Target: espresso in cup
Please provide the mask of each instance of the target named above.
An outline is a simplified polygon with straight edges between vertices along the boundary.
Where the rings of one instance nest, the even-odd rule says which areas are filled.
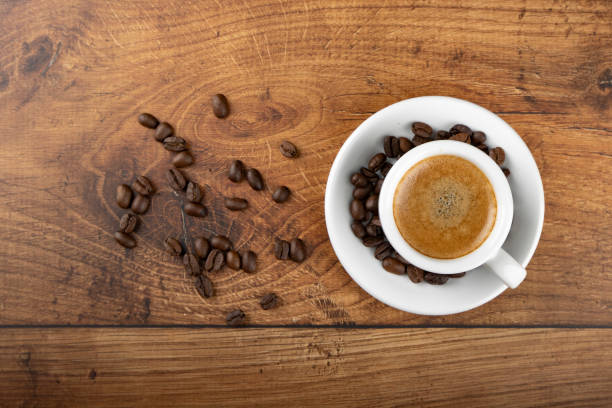
[[[495,224],[497,212],[497,202],[493,188],[489,180],[480,169],[469,161],[457,156],[449,155],[439,155],[427,158],[417,163],[404,174],[395,191],[393,203],[393,213],[395,222],[400,233],[404,239],[412,248],[429,257],[441,259],[452,259],[461,257],[474,251],[487,239]]]

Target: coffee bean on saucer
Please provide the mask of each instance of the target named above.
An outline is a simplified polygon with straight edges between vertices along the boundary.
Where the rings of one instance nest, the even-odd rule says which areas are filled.
[[[169,151],[176,152],[180,152],[186,150],[187,148],[185,139],[175,136],[169,136],[163,140],[163,144],[165,149]]]
[[[200,203],[203,197],[203,193],[200,187],[197,183],[191,181],[187,183],[186,195],[186,199],[191,202],[194,203]]]
[[[189,151],[183,151],[178,153],[173,157],[172,162],[173,166],[177,168],[181,168],[189,166],[194,163],[194,159],[192,155]]]
[[[199,237],[194,240],[194,251],[197,256],[201,259],[205,259],[209,253],[210,249],[210,245],[209,240],[203,237]]]
[[[233,160],[229,168],[228,175],[229,179],[234,182],[240,182],[244,179],[245,171],[244,165],[242,161],[238,160]]]
[[[398,140],[399,149],[402,154],[406,153],[414,147],[412,143],[408,138],[404,137],[400,137]]]
[[[459,133],[466,133],[471,136],[472,132],[472,131],[468,126],[461,124],[456,124],[450,129],[449,133],[452,135]]]
[[[472,133],[471,138],[472,144],[476,146],[479,145],[484,144],[486,141],[486,134],[481,131],[477,131]]]
[[[445,284],[448,280],[449,279],[447,275],[438,274],[430,272],[424,272],[423,279],[428,283],[432,285],[441,285]]]
[[[246,199],[235,197],[225,197],[224,200],[224,204],[226,208],[232,211],[240,211],[246,209],[248,206],[248,202]]]
[[[365,167],[363,167],[360,169],[360,173],[366,177],[368,179],[374,179],[372,178],[378,179],[376,172]]]
[[[447,139],[452,135],[448,132],[443,130],[439,130],[436,134],[435,140],[445,140]]]
[[[245,324],[246,319],[246,315],[245,314],[242,310],[238,309],[235,310],[227,314],[226,318],[226,322],[228,326],[235,327],[241,326],[241,325]]]
[[[229,114],[229,104],[226,97],[222,94],[215,94],[211,99],[212,107],[214,115],[218,118],[226,118]]]
[[[470,144],[471,143],[471,139],[469,134],[467,133],[457,133],[449,138],[449,140],[453,140]]]
[[[276,294],[274,293],[268,293],[262,297],[260,301],[260,305],[262,309],[267,310],[271,309],[277,306],[278,302],[278,298]]]
[[[211,242],[212,247],[218,249],[222,251],[226,251],[230,249],[232,245],[231,241],[226,237],[221,235],[217,235],[212,238],[210,242]]]
[[[406,266],[398,260],[390,256],[383,259],[382,264],[383,268],[387,271],[396,274],[401,275],[406,273]]]
[[[425,139],[431,140],[432,139],[431,134],[422,129],[418,129],[414,131],[414,133],[415,137],[419,137]]]
[[[154,135],[155,139],[159,142],[161,142],[168,137],[172,136],[174,134],[174,130],[172,126],[168,123],[166,122],[162,122],[156,127]]]
[[[126,233],[130,233],[134,231],[136,227],[138,222],[138,218],[137,216],[132,214],[126,213],[127,214],[123,214],[121,218],[119,223],[119,227],[120,231]]]
[[[201,272],[198,260],[196,256],[191,253],[186,253],[183,258],[183,264],[188,274],[195,276],[199,275]]]
[[[475,146],[486,154],[488,155],[489,151],[488,146],[485,144],[482,144]]]
[[[372,190],[372,188],[370,184],[366,185],[368,186],[362,187],[358,187],[353,190],[353,198],[358,200],[362,200],[369,196]]]
[[[176,191],[184,191],[187,181],[185,177],[181,171],[174,168],[168,170],[166,174],[168,182],[171,188]]]
[[[180,242],[179,241],[172,237],[168,237],[164,242],[164,246],[167,253],[174,256],[179,256],[183,253],[183,248]]]
[[[399,145],[399,139],[395,137],[391,140],[391,144],[392,156],[390,157],[396,157],[401,156],[402,153],[400,148]]]
[[[367,186],[369,182],[368,180],[363,174],[359,173],[353,173],[351,177],[351,184],[352,184],[356,187],[363,187]]]
[[[507,168],[502,168],[502,170],[505,176],[508,177],[509,177],[511,173],[509,169]]]
[[[365,228],[361,222],[357,221],[353,221],[351,224],[351,228],[355,236],[356,236],[360,239],[366,236],[367,233]]]
[[[118,206],[125,209],[129,208],[132,200],[133,195],[132,190],[128,185],[124,184],[117,185],[116,194],[116,201]]]
[[[273,200],[278,203],[282,203],[288,200],[289,196],[290,196],[290,192],[289,188],[285,186],[281,186],[275,190],[272,196]]]
[[[389,242],[385,241],[377,246],[375,250],[375,255],[376,259],[381,260],[382,260],[388,257],[392,254],[393,250]]]
[[[368,224],[365,228],[367,235],[375,237],[382,235],[382,231],[381,227],[372,224]]]
[[[151,129],[155,129],[159,124],[159,123],[158,119],[154,116],[148,113],[141,113],[138,117],[138,122],[143,126]]]
[[[206,275],[202,274],[196,277],[194,281],[197,292],[204,298],[211,298],[214,294],[214,288],[211,280],[210,280]]]
[[[288,241],[282,240],[278,238],[275,238],[274,250],[274,254],[277,259],[282,260],[289,260],[290,245]]]
[[[296,158],[299,154],[297,149],[295,145],[292,143],[288,141],[283,141],[280,146],[280,150],[283,156],[287,157],[288,158]]]
[[[133,237],[129,234],[128,234],[124,232],[118,231],[114,233],[114,237],[117,242],[121,245],[127,248],[133,248],[136,246],[136,242]]]
[[[414,146],[418,146],[425,143],[432,141],[433,140],[427,137],[423,137],[418,135],[415,135],[412,140],[412,142]]]
[[[350,212],[353,219],[359,221],[363,220],[366,216],[366,211],[364,205],[361,200],[355,199],[351,201],[350,208]]]
[[[385,155],[390,158],[396,157],[396,155],[394,155],[393,146],[392,148],[393,140],[397,140],[397,138],[393,136],[385,136],[383,140],[383,146]]]
[[[293,261],[298,262],[302,262],[306,257],[306,247],[304,243],[301,239],[297,238],[293,238],[290,242],[290,257]]]
[[[381,165],[385,162],[387,156],[383,153],[377,153],[369,160],[368,165],[368,169],[375,171],[379,169]]]
[[[132,189],[138,193],[145,196],[149,196],[154,192],[154,188],[151,182],[147,177],[143,176],[138,176],[132,185]]]
[[[241,267],[241,260],[240,256],[237,251],[231,250],[227,252],[226,257],[226,263],[228,267],[235,270],[239,270]]]
[[[410,263],[395,251],[394,251],[392,256],[399,260],[401,262],[407,265],[410,265]]]
[[[248,250],[248,251],[243,252],[241,258],[242,268],[245,272],[249,273],[253,273],[256,272],[256,264],[257,258],[256,254],[252,251]]]
[[[393,165],[388,162],[386,162],[381,166],[380,171],[383,177],[386,177],[392,166]]]
[[[368,236],[364,238],[363,237],[362,243],[367,247],[375,247],[379,245],[385,241],[385,237],[381,235],[382,236],[371,237],[373,236]]]
[[[134,213],[138,214],[142,214],[146,212],[149,207],[150,203],[150,199],[146,196],[144,196],[140,194],[136,194],[131,204],[131,209]]]
[[[382,226],[380,219],[378,215],[374,215],[376,216],[373,216],[369,223],[369,224],[374,225],[379,227],[383,227]]]
[[[263,179],[260,173],[257,169],[251,168],[249,168],[246,172],[246,176],[248,184],[250,185],[253,190],[259,191],[263,189],[264,188],[264,184]]]
[[[497,164],[501,166],[504,163],[505,159],[505,151],[500,147],[494,147],[496,148],[489,150],[489,155]]]
[[[376,194],[380,194],[384,180],[385,179],[379,179],[376,183],[375,185],[374,192]]]
[[[204,269],[209,272],[212,271],[215,266],[215,263],[216,259],[219,255],[219,254],[223,255],[223,252],[222,252],[217,249],[213,249],[208,255],[204,264]]]
[[[413,283],[419,283],[423,281],[424,275],[424,271],[421,269],[415,266],[411,265],[407,265],[406,268],[406,272],[408,276]]]
[[[367,199],[365,203],[365,208],[369,211],[376,213],[378,212],[378,195],[374,194],[375,195],[370,195]]]
[[[460,273],[451,274],[445,275],[449,278],[460,278],[465,276],[466,272],[462,272]]]
[[[184,209],[185,213],[191,216],[198,217],[205,217],[207,214],[207,209],[202,204],[198,203],[190,202],[188,202],[184,204]]]
[[[425,134],[425,137],[428,137],[432,135],[433,129],[427,124],[423,122],[413,122],[411,127],[414,134],[417,134],[417,131]]]

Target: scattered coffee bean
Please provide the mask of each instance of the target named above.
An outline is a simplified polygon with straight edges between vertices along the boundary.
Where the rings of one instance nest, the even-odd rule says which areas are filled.
[[[116,190],[116,201],[119,207],[126,209],[130,207],[133,195],[132,190],[128,185],[124,184],[120,184]]]
[[[171,168],[166,172],[167,179],[171,188],[176,191],[184,191],[187,181],[185,177],[181,171],[175,168]]]
[[[418,129],[414,131],[415,138],[416,137],[418,137],[429,140],[431,139],[431,133],[429,133],[422,129]]]
[[[290,245],[288,241],[282,240],[278,238],[275,238],[274,250],[274,254],[277,259],[281,260],[285,260],[289,259]]]
[[[439,130],[436,134],[436,140],[445,140],[447,139],[452,135],[448,132],[443,130]]]
[[[147,177],[143,176],[138,176],[132,185],[132,189],[138,193],[145,196],[149,196],[154,192],[154,188],[151,182]]]
[[[488,146],[485,144],[481,144],[477,146],[475,146],[486,154],[488,155],[489,151]]]
[[[248,250],[248,251],[243,252],[241,257],[242,267],[243,270],[248,273],[252,273],[256,272],[256,264],[257,258],[256,254],[252,251]]]
[[[189,151],[183,151],[178,153],[173,157],[172,162],[173,166],[177,168],[181,168],[189,166],[194,163],[194,159],[192,155]]]
[[[433,140],[429,138],[416,135],[415,135],[412,140],[413,145],[418,146],[425,143],[432,141]]]
[[[188,274],[195,276],[200,275],[201,272],[198,260],[196,256],[191,253],[186,253],[183,258],[183,264]]]
[[[351,183],[356,187],[363,187],[367,186],[369,182],[368,180],[363,174],[359,173],[354,173],[351,177]]]
[[[197,183],[191,181],[187,183],[186,195],[186,199],[191,202],[194,203],[200,203],[203,197],[203,193],[200,187]]]
[[[257,169],[251,168],[249,168],[246,172],[246,176],[248,184],[250,185],[253,190],[259,191],[263,189],[264,188],[264,184],[263,179],[260,173]]]
[[[166,122],[162,122],[156,127],[154,135],[155,139],[159,142],[161,142],[165,139],[173,135],[174,134],[174,130],[172,126],[168,123]]]
[[[396,157],[396,155],[394,155],[394,152],[392,146],[393,140],[397,140],[397,138],[393,136],[385,136],[383,140],[383,144],[384,150],[385,155],[390,158]]]
[[[381,227],[372,224],[368,224],[365,228],[367,235],[372,236],[374,237],[379,236],[382,234],[382,230]]]
[[[229,105],[226,97],[222,94],[215,94],[211,99],[212,107],[214,115],[218,118],[226,118],[229,114]]]
[[[379,179],[376,183],[375,185],[374,192],[376,194],[380,194],[384,180],[385,179]]]
[[[174,256],[180,256],[183,252],[183,248],[180,242],[179,241],[172,237],[168,237],[164,242],[164,246],[167,253]]]
[[[127,214],[123,214],[121,218],[119,223],[120,231],[126,233],[130,233],[134,231],[137,225],[138,221],[138,217],[132,214],[126,213]]]
[[[376,172],[365,167],[362,167],[360,170],[361,174],[365,176],[368,179],[374,179],[372,178],[378,179]]]
[[[411,127],[414,134],[417,134],[417,132],[423,132],[425,135],[425,137],[429,137],[432,135],[433,129],[427,124],[423,122],[413,122]]]
[[[241,310],[237,309],[227,314],[226,318],[226,322],[228,326],[235,327],[240,326],[244,324],[245,324],[246,317],[245,313]]]
[[[205,259],[209,253],[210,249],[210,245],[209,240],[203,237],[199,237],[194,240],[194,251],[199,258],[201,259]]]
[[[224,202],[226,208],[232,211],[240,211],[246,209],[248,206],[248,201],[245,199],[236,197],[228,198],[230,197],[225,197]]]
[[[373,216],[369,223],[369,224],[374,225],[379,227],[383,227],[382,226],[380,219],[378,215],[374,215],[376,216]]]
[[[507,168],[502,168],[502,170],[505,176],[508,177],[509,177],[511,173],[509,169]]]
[[[362,243],[367,247],[375,247],[379,245],[385,241],[385,237],[383,236],[371,237],[373,236],[368,236],[364,238],[363,237]]]
[[[432,285],[441,285],[445,284],[448,280],[449,279],[447,275],[438,274],[430,272],[424,272],[423,279],[428,283]]]
[[[374,171],[378,170],[383,163],[385,163],[386,157],[387,156],[383,153],[377,153],[369,160],[368,165],[368,169]]]
[[[381,260],[382,260],[388,257],[392,254],[393,250],[389,242],[385,241],[377,246],[376,245],[375,254],[376,259]]]
[[[231,249],[232,245],[231,241],[226,237],[221,235],[216,235],[210,241],[213,248],[220,249],[218,250],[225,251]]]
[[[231,269],[238,270],[241,268],[241,260],[240,256],[237,251],[231,250],[227,252],[226,257],[226,263]]]
[[[231,181],[236,182],[240,182],[244,179],[245,171],[244,165],[242,161],[238,160],[233,160],[229,168],[228,177]]]
[[[383,259],[382,264],[383,268],[387,271],[396,274],[401,275],[406,273],[406,267],[403,263],[396,259],[392,257],[387,257]]]
[[[369,183],[367,186],[363,187],[358,187],[353,190],[353,198],[358,200],[362,200],[369,196],[372,190],[372,187]]]
[[[394,137],[391,141],[391,145],[392,155],[391,157],[396,157],[401,156],[402,152],[399,146],[399,139]]]
[[[469,134],[467,133],[457,133],[450,137],[449,140],[453,140],[470,144],[471,143],[471,139]]]
[[[392,164],[388,163],[390,162],[386,162],[381,166],[380,171],[384,178],[386,176],[392,167]]]
[[[363,202],[357,199],[355,199],[351,201],[350,208],[350,213],[354,220],[360,221],[365,219],[366,215],[366,211]]]
[[[163,140],[163,144],[165,149],[169,151],[175,152],[179,152],[183,151],[187,149],[186,142],[183,138],[175,136],[169,136]]]
[[[301,239],[297,238],[293,238],[290,242],[290,257],[293,261],[298,262],[302,262],[306,257],[306,247],[304,243]]]
[[[479,145],[484,144],[486,141],[486,134],[481,131],[477,131],[472,133],[471,138],[472,144],[476,146]]]
[[[214,290],[212,282],[206,275],[202,274],[196,277],[194,281],[197,292],[204,298],[211,298],[214,294]]]
[[[148,113],[141,113],[138,117],[138,122],[143,126],[151,129],[155,129],[159,124],[159,123],[158,119],[154,116]]]
[[[213,268],[215,265],[215,260],[218,255],[223,253],[217,249],[212,249],[208,255],[205,262],[204,267],[205,270],[209,272],[213,270]]]
[[[297,149],[295,145],[292,143],[288,141],[283,141],[280,146],[280,151],[282,155],[288,158],[296,158],[299,154]]]
[[[134,213],[138,214],[142,214],[146,212],[149,207],[150,203],[150,199],[146,196],[144,196],[140,194],[136,194],[131,204],[131,209]]]
[[[365,203],[365,208],[369,211],[376,213],[378,212],[378,195],[375,194],[368,197]]]
[[[268,293],[262,297],[260,301],[260,305],[262,309],[267,310],[271,309],[277,306],[278,302],[278,298],[276,294],[274,293]]]
[[[198,217],[205,217],[207,214],[207,209],[202,204],[198,203],[190,202],[188,202],[184,204],[184,209],[185,213],[191,216]]]
[[[400,137],[398,141],[399,145],[399,148],[402,154],[406,153],[414,147],[413,143],[407,138],[405,137]]]
[[[504,163],[505,159],[505,151],[500,147],[495,147],[495,148],[489,151],[489,155],[497,164],[501,166]]]
[[[463,272],[459,273],[445,275],[448,277],[451,278],[460,278],[465,276],[466,272]]]
[[[415,266],[411,265],[407,265],[406,268],[406,272],[410,279],[413,283],[419,283],[423,281],[424,277],[424,271],[421,269]]]
[[[351,228],[355,236],[356,236],[360,239],[366,236],[367,233],[365,228],[361,222],[357,221],[353,221],[351,224]]]
[[[133,248],[136,246],[136,242],[133,237],[129,234],[119,231],[118,231],[114,233],[114,237],[117,242],[121,245],[127,248]]]
[[[225,264],[225,253],[220,251],[219,251],[214,258],[213,263],[212,272],[216,272],[221,270]]]
[[[282,203],[288,200],[289,196],[290,196],[290,192],[289,188],[285,186],[281,186],[275,190],[272,196],[273,200],[278,203]]]
[[[393,256],[401,262],[407,265],[411,264],[400,255],[396,252],[394,250]]]
[[[459,133],[466,133],[471,136],[472,132],[472,131],[468,126],[460,124],[456,124],[450,129],[449,133],[452,135]]]

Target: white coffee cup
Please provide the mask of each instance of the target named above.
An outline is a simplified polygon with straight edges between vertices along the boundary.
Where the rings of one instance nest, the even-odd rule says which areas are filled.
[[[509,233],[513,216],[513,198],[507,179],[497,164],[487,155],[478,149],[466,143],[450,140],[443,140],[425,143],[412,149],[401,157],[393,166],[386,177],[379,195],[379,217],[386,237],[396,251],[410,263],[424,270],[441,274],[453,274],[468,271],[482,265],[486,266],[502,280],[509,288],[516,288],[526,277],[526,270],[505,251],[501,248]],[[479,168],[491,182],[497,203],[497,211],[495,223],[487,239],[475,250],[461,257],[452,259],[439,259],[426,256],[410,246],[403,238],[395,222],[393,210],[393,201],[398,184],[406,172],[420,161],[437,155],[453,155],[467,160]]]

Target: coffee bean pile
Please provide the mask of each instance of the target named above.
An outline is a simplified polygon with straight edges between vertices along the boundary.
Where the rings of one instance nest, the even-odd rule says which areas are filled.
[[[397,159],[418,145],[436,140],[454,140],[471,144],[487,154],[501,167],[505,160],[505,151],[500,147],[489,149],[486,143],[486,134],[481,131],[473,131],[466,125],[456,124],[449,131],[439,130],[435,133],[431,126],[422,122],[414,122],[412,126],[413,138],[409,139],[405,137],[385,136],[383,140],[383,151],[373,155],[365,166],[351,175],[350,181],[353,186],[353,198],[348,207],[353,220],[351,226],[354,235],[358,237],[366,247],[374,248],[374,257],[381,261],[384,269],[391,273],[402,275],[407,274],[411,281],[415,283],[425,282],[434,285],[443,285],[451,278],[457,278],[464,277],[465,273],[452,274],[446,275],[425,271],[411,264],[399,255],[387,240],[382,229],[378,213],[378,196],[381,190],[383,181],[393,164],[387,159]],[[279,253],[284,256],[284,248],[277,249],[275,242],[275,255]],[[507,178],[511,172],[506,168],[501,168]]]

